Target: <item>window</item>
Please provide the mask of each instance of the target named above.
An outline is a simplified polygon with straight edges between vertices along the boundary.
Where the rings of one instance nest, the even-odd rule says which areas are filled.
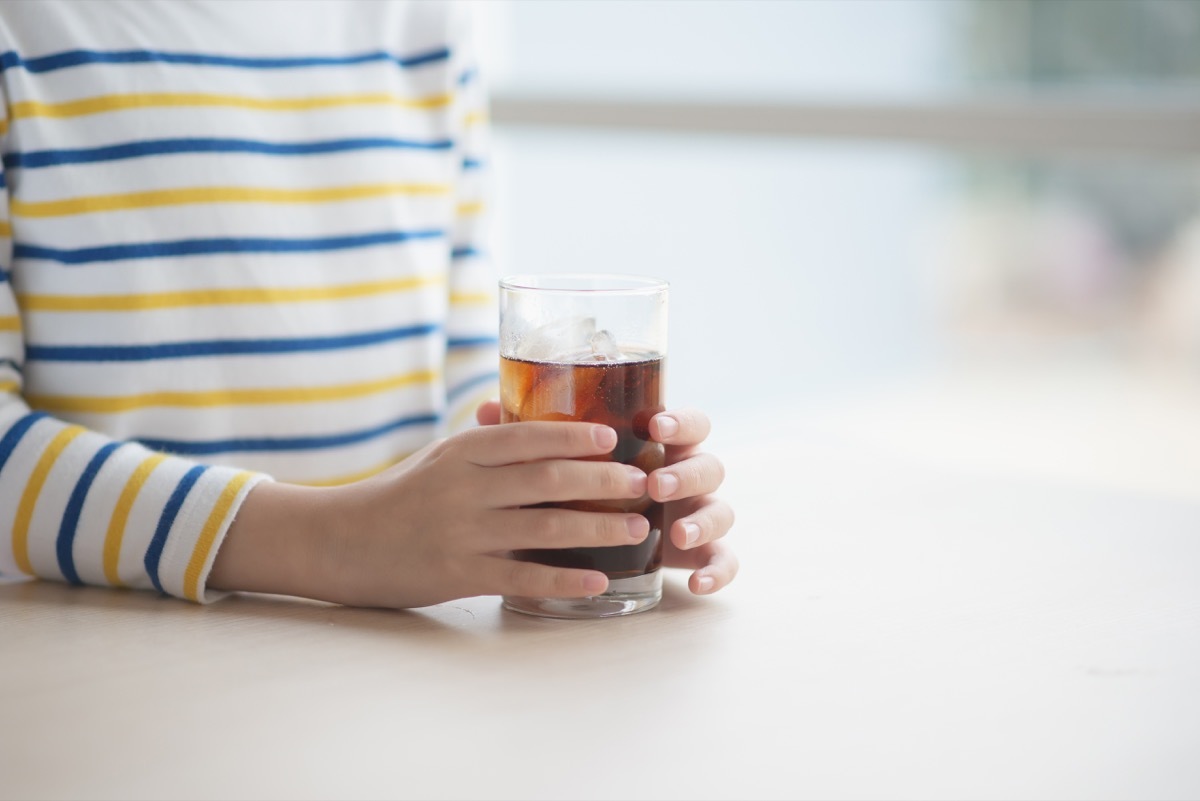
[[[717,411],[741,410],[801,393],[833,391],[981,354],[1078,364],[1084,356],[1125,364],[1153,361],[1190,376],[1200,364],[1200,47],[1200,3],[1189,0],[861,0],[546,3],[518,0],[488,5],[500,191],[499,254],[504,269],[629,271],[664,275],[674,283],[672,385],[676,397],[712,397]],[[728,380],[712,382],[714,363]]]

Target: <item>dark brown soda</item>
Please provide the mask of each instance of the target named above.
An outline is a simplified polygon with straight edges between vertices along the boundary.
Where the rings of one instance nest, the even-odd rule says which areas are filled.
[[[649,439],[648,421],[664,408],[661,404],[662,357],[634,355],[620,361],[585,361],[557,363],[501,358],[502,422],[537,421],[585,421],[609,425],[618,433],[618,444],[610,454],[600,458],[634,465],[648,474],[664,464],[664,446]],[[514,557],[552,566],[600,570],[611,579],[636,577],[659,569],[662,558],[663,506],[644,495],[641,499],[550,503],[543,506],[598,512],[635,512],[648,518],[651,532],[643,542],[628,546],[517,550]]]

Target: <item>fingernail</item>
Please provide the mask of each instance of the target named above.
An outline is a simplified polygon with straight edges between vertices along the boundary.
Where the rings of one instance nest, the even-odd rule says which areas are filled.
[[[668,473],[663,473],[658,476],[658,493],[661,499],[665,500],[670,498],[679,487],[679,481],[675,475]]]
[[[608,582],[607,578],[603,574],[597,573],[591,573],[583,578],[583,588],[590,593],[598,594],[606,589]]]
[[[699,593],[707,593],[713,590],[715,586],[715,579],[706,576],[699,579],[698,584],[698,589]]]
[[[698,541],[700,532],[699,528],[696,524],[688,522],[683,524],[684,538],[685,542],[684,543],[685,547],[690,547]]]
[[[679,431],[679,423],[675,418],[667,416],[658,416],[658,426],[660,438],[665,439],[672,437]]]
[[[593,427],[592,432],[592,436],[596,446],[608,450],[613,449],[617,443],[617,436],[615,431],[611,428],[607,426],[598,425]]]
[[[631,491],[640,496],[646,493],[646,487],[647,477],[645,473],[637,468],[632,466],[627,466],[628,472],[630,479]]]
[[[632,515],[626,518],[626,523],[630,539],[636,541],[640,541],[644,539],[648,532],[648,521],[643,517],[639,515]]]

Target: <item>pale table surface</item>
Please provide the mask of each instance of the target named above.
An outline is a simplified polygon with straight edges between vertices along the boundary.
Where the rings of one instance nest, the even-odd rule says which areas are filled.
[[[281,598],[240,596],[204,608],[146,594],[28,583],[0,587],[0,798],[43,798],[1192,798],[1200,797],[1200,410],[1185,396],[1139,392],[1112,375],[1077,380],[985,378],[920,384],[839,408],[765,415],[750,429],[721,441],[743,570],[734,586],[712,598],[691,598],[675,574],[659,610],[623,619],[582,622],[540,620],[502,612],[492,597],[410,612],[355,610]]]

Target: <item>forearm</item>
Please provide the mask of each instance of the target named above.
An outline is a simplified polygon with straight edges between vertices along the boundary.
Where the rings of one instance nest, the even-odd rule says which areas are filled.
[[[223,467],[209,466],[151,451],[137,442],[115,440],[42,413],[32,413],[18,396],[0,395],[0,508],[9,512],[0,525],[0,571],[78,583],[152,589],[196,601],[205,601],[204,578],[213,557],[213,546],[220,541],[235,511],[264,475]]]

